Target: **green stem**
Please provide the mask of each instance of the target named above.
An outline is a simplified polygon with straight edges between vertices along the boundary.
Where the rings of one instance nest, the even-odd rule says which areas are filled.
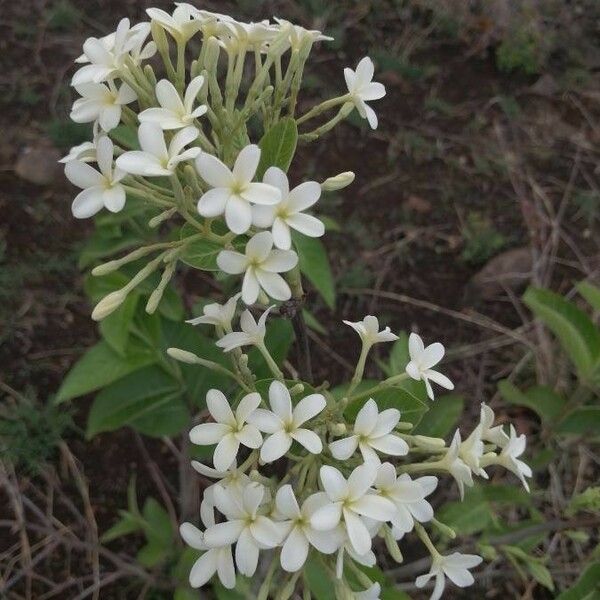
[[[274,360],[263,342],[263,343],[256,345],[264,359],[275,378],[281,381],[284,381],[284,376]]]
[[[297,119],[297,125],[300,125],[305,122],[313,118],[334,107],[347,102],[351,99],[351,95],[349,93],[344,95],[327,100],[318,105],[314,107],[302,116]]]

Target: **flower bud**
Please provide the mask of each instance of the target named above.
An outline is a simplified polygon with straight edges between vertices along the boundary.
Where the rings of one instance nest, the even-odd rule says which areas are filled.
[[[304,385],[301,383],[297,383],[291,388],[290,388],[289,392],[292,396],[298,394],[302,393],[304,390]]]
[[[94,307],[91,317],[94,321],[100,321],[116,310],[123,302],[127,296],[127,291],[123,289],[112,292],[105,297]]]
[[[177,212],[177,208],[173,206],[173,208],[166,210],[162,212],[158,215],[149,220],[148,225],[152,229],[157,227],[165,221],[169,219]]]
[[[198,364],[198,357],[194,353],[177,348],[172,347],[167,349],[167,354],[172,358],[181,362],[189,364]]]
[[[399,547],[396,539],[394,539],[391,529],[385,524],[383,528],[383,537],[388,551],[391,557],[398,563],[402,563],[404,559]]]
[[[346,171],[348,172],[343,172],[333,177],[327,179],[321,183],[321,189],[324,191],[334,191],[342,189],[348,186],[353,182],[355,178],[355,174],[351,171]]]
[[[168,41],[164,30],[159,23],[155,21],[151,21],[151,34],[153,39],[156,44],[158,50],[161,54],[168,54],[169,48]]]
[[[420,435],[415,435],[414,440],[415,444],[421,447],[426,448],[441,449],[445,447],[445,442],[443,439]]]
[[[338,436],[343,435],[347,432],[347,428],[345,423],[335,423],[330,425],[330,430],[333,435]]]

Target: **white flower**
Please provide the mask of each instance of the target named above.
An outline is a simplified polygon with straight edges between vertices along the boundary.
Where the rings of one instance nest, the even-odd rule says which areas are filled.
[[[320,184],[322,191],[330,192],[331,191],[337,191],[343,189],[348,186],[354,181],[355,177],[355,173],[351,171],[347,171],[338,174],[334,176],[328,178]]]
[[[461,437],[460,432],[457,428],[452,441],[445,455],[441,460],[441,466],[442,470],[447,470],[455,480],[459,489],[461,500],[464,496],[464,485],[473,486],[473,481],[471,468],[460,458]]]
[[[126,199],[126,193],[120,182],[127,173],[118,168],[113,169],[113,158],[114,146],[112,141],[107,136],[103,136],[98,139],[96,148],[97,160],[99,171],[80,160],[72,160],[66,163],[65,174],[69,181],[84,190],[77,195],[72,204],[73,215],[77,218],[87,218],[94,215],[104,207],[115,213],[123,209]]]
[[[431,521],[434,514],[433,508],[425,498],[434,491],[439,480],[432,476],[426,476],[413,480],[408,474],[404,473],[396,477],[396,471],[393,465],[389,463],[384,463],[379,466],[374,486],[381,496],[390,500],[394,503],[397,511],[391,522],[394,529],[394,534],[397,539],[414,528],[414,521],[423,522]]]
[[[161,108],[154,107],[146,109],[139,114],[139,122],[155,122],[164,130],[179,129],[191,125],[193,121],[207,112],[207,105],[201,105],[194,109],[194,104],[199,93],[204,84],[204,77],[200,75],[191,80],[185,92],[183,102],[176,89],[170,81],[163,79],[156,84],[155,93]]]
[[[450,390],[454,389],[453,383],[444,375],[431,368],[441,361],[445,353],[444,346],[440,343],[433,343],[425,348],[421,337],[415,333],[411,333],[409,337],[409,352],[411,360],[406,367],[406,373],[412,378],[416,380],[423,380],[425,384],[429,398],[434,399],[433,391],[431,387],[430,380],[445,388]]]
[[[359,335],[363,343],[369,347],[376,343],[385,342],[389,342],[397,340],[398,336],[392,333],[389,326],[379,332],[379,323],[377,317],[368,314],[362,321],[357,322],[353,322],[345,320],[343,322],[354,329]]]
[[[442,595],[445,585],[445,575],[454,583],[461,588],[469,586],[474,583],[474,579],[469,570],[479,565],[483,559],[478,555],[455,553],[445,556],[439,554],[434,557],[432,563],[429,573],[417,577],[415,582],[416,586],[420,588],[424,587],[431,578],[435,576],[435,585],[430,600],[438,600]]]
[[[275,205],[252,206],[253,223],[257,226],[263,228],[271,227],[275,246],[286,251],[291,248],[291,228],[310,237],[321,237],[325,231],[323,223],[315,217],[301,212],[318,202],[321,192],[321,186],[315,181],[304,182],[290,191],[287,175],[277,167],[271,167],[264,173],[263,182],[277,188],[281,193],[281,201]]]
[[[89,82],[100,83],[116,76],[123,63],[128,51],[137,43],[139,38],[131,35],[134,29],[130,29],[129,19],[124,18],[119,22],[116,32],[102,39],[90,37],[83,44],[83,56],[76,61],[80,63],[89,62],[78,70],[72,78],[71,85],[76,86]]]
[[[207,407],[215,423],[203,423],[192,428],[189,435],[191,442],[198,445],[208,445],[217,444],[213,457],[214,466],[217,471],[226,471],[235,461],[240,444],[253,449],[260,447],[263,438],[255,426],[246,422],[249,416],[259,405],[261,401],[260,395],[256,392],[245,395],[241,400],[234,414],[224,394],[218,390],[210,389],[206,396]]]
[[[204,534],[204,541],[208,547],[220,547],[230,544],[236,543],[235,558],[238,569],[244,576],[251,577],[255,573],[258,561],[259,549],[272,548],[278,546],[286,532],[280,524],[276,524],[267,517],[258,514],[258,510],[263,500],[265,489],[260,483],[252,482],[245,487],[241,495],[217,486],[214,491],[214,500],[217,508],[228,520],[208,528]]]
[[[502,425],[493,426],[495,419],[494,411],[484,403],[482,403],[480,416],[481,432],[482,439],[493,443],[500,447],[504,447],[510,439],[503,429]]]
[[[330,443],[329,447],[333,456],[339,460],[348,460],[359,447],[365,462],[373,461],[377,465],[380,461],[376,451],[393,456],[402,456],[407,454],[409,449],[407,443],[392,432],[400,420],[400,411],[390,408],[379,413],[377,405],[373,399],[369,399],[360,410],[356,417],[351,436]]]
[[[199,147],[193,147],[183,151],[184,147],[191,143],[198,137],[199,133],[195,127],[187,127],[177,132],[173,137],[167,149],[162,129],[155,123],[146,122],[139,125],[138,136],[142,150],[125,152],[117,160],[117,166],[127,172],[135,175],[148,176],[169,176],[173,174],[178,164],[195,158],[201,151]]]
[[[151,41],[144,45],[146,39],[150,33],[151,29],[151,26],[149,22],[142,22],[135,25],[130,29],[127,46],[130,57],[137,66],[139,64],[144,60],[148,59],[154,56],[158,50],[155,42]]]
[[[459,456],[469,467],[473,473],[487,479],[488,475],[481,466],[480,462],[483,456],[484,450],[484,445],[481,436],[481,425],[478,425],[464,442],[461,443],[459,450]]]
[[[231,323],[234,316],[238,300],[242,294],[237,293],[224,304],[214,303],[208,304],[203,307],[203,315],[186,321],[188,323],[192,325],[207,324],[227,330],[231,329]]]
[[[301,26],[292,23],[286,20],[278,18],[274,18],[281,28],[281,30],[288,34],[288,43],[292,51],[299,51],[302,46],[307,43],[311,44],[320,41],[332,41],[334,38],[325,35],[321,32],[317,30],[308,30]]]
[[[376,129],[378,124],[378,120],[374,110],[365,102],[379,99],[385,96],[386,91],[383,84],[372,81],[374,73],[374,66],[372,60],[368,57],[364,57],[358,64],[355,71],[349,68],[344,68],[344,75],[349,92],[352,96],[352,100],[362,118],[366,118],[372,129]]]
[[[229,333],[215,343],[216,345],[224,350],[224,352],[228,352],[236,348],[248,345],[260,346],[264,341],[266,330],[266,320],[273,306],[265,310],[257,322],[252,315],[249,310],[245,310],[240,317],[240,326],[242,331]]]
[[[345,538],[343,544],[339,547],[336,559],[336,576],[339,580],[343,577],[344,569],[344,562],[345,554],[347,553],[353,561],[367,567],[374,567],[377,562],[376,556],[372,550],[370,550],[364,554],[360,555],[354,549],[346,533],[344,533]],[[372,538],[378,532],[367,523],[368,531]],[[375,524],[378,528],[380,524],[374,521],[370,521]]]
[[[210,218],[225,214],[225,220],[228,227],[232,232],[239,234],[245,233],[250,228],[252,221],[252,213],[250,203],[272,205],[280,201],[281,193],[277,188],[264,183],[252,182],[260,161],[261,149],[256,145],[249,145],[240,151],[232,171],[217,158],[207,153],[200,154],[196,161],[196,166],[199,174],[212,189],[203,194],[198,203],[197,208],[200,215]]]
[[[177,6],[172,15],[161,9],[157,8],[149,8],[145,11],[151,19],[156,22],[173,36],[177,40],[181,42],[186,42],[201,29],[202,23],[195,19],[191,6],[183,3]]]
[[[64,164],[74,160],[78,160],[86,163],[96,161],[96,146],[93,142],[87,141],[71,148],[68,154],[59,160],[58,162]]]
[[[192,588],[197,588],[204,585],[217,573],[220,581],[224,587],[231,589],[235,588],[236,576],[231,547],[231,543],[220,547],[209,548],[204,541],[204,534],[196,527],[190,523],[183,523],[179,530],[182,537],[191,548],[206,551],[194,564],[189,575],[189,582]],[[215,526],[214,511],[212,509],[203,515],[203,522],[206,527]]]
[[[280,562],[283,569],[288,572],[296,572],[303,566],[308,555],[309,545],[313,545],[320,553],[330,554],[336,551],[344,539],[340,529],[325,532],[317,530],[311,525],[311,519],[316,510],[328,504],[328,497],[323,493],[314,494],[307,498],[300,509],[291,485],[284,485],[277,492],[275,501],[277,510],[279,514],[289,520],[290,531],[287,535],[281,551]]]
[[[377,465],[367,463],[353,469],[347,481],[336,468],[327,465],[320,468],[320,477],[323,488],[331,503],[316,510],[311,519],[312,526],[317,530],[326,531],[334,529],[343,517],[344,525],[352,546],[359,555],[365,555],[371,548],[371,535],[361,515],[379,522],[390,521],[396,513],[396,509],[392,501],[371,493],[371,487],[377,475]]]
[[[526,438],[525,434],[517,435],[516,431],[512,423],[509,430],[510,434],[508,441],[499,455],[491,453],[483,457],[482,462],[483,467],[489,464],[498,464],[509,470],[519,478],[525,489],[529,492],[530,489],[525,477],[532,477],[532,470],[527,464],[518,458],[524,453],[526,446]]]
[[[244,273],[242,288],[242,299],[248,305],[252,305],[258,298],[261,287],[266,294],[276,300],[285,301],[291,297],[290,287],[279,273],[289,271],[295,267],[298,261],[298,256],[294,251],[273,249],[273,238],[271,232],[261,232],[256,234],[247,242],[244,255],[236,251],[222,250],[217,257],[217,264],[222,271],[231,274],[239,274]]]
[[[370,588],[364,591],[360,592],[355,592],[354,595],[355,600],[380,600],[381,588],[379,583],[374,583]]]
[[[314,454],[322,453],[322,442],[318,435],[312,431],[301,427],[305,422],[313,418],[325,408],[326,404],[324,396],[320,394],[312,394],[303,398],[293,409],[289,391],[284,384],[278,381],[273,381],[269,388],[269,401],[272,411],[258,408],[249,418],[249,422],[257,426],[259,430],[270,435],[265,440],[261,448],[260,455],[261,460],[266,463],[274,462],[286,454],[295,440],[307,450]]]
[[[243,23],[232,20],[224,23],[221,29],[219,38],[222,46],[229,52],[236,52],[240,47],[245,47],[256,48],[261,50],[266,48],[266,45],[276,37],[278,33],[278,29],[267,20],[257,22]]]
[[[101,83],[86,83],[75,86],[76,91],[83,97],[74,102],[70,116],[72,120],[78,123],[85,123],[97,121],[102,129],[107,132],[117,127],[121,118],[121,107],[135,101],[137,97],[136,93],[124,82],[118,90],[111,81],[108,85]]]

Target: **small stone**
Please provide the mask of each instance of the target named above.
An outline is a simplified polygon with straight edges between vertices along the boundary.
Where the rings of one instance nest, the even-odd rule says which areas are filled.
[[[61,158],[61,154],[57,148],[49,144],[41,143],[35,146],[29,146],[24,149],[17,160],[15,167],[15,173],[22,179],[36,185],[45,186],[51,185],[56,181],[62,170],[62,166],[57,162]]]

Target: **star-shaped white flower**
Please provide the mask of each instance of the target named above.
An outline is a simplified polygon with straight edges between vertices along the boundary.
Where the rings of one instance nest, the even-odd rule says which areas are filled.
[[[117,167],[113,169],[113,160],[114,146],[112,141],[106,136],[102,136],[97,140],[96,151],[96,158],[99,171],[81,160],[71,160],[65,164],[65,174],[69,181],[84,190],[77,195],[72,204],[73,215],[77,218],[87,218],[93,216],[104,207],[114,213],[121,211],[125,205],[126,193],[120,182],[127,173]]]
[[[434,556],[429,573],[417,577],[415,582],[416,586],[420,588],[424,587],[431,578],[435,576],[435,585],[430,600],[439,600],[443,594],[446,576],[455,584],[461,588],[469,586],[474,583],[474,579],[469,570],[479,565],[483,560],[479,555],[465,554],[456,552],[446,556],[438,555]]]
[[[256,303],[261,287],[267,295],[276,300],[285,301],[291,297],[290,287],[280,273],[290,271],[298,264],[298,256],[294,251],[273,249],[273,235],[267,231],[256,234],[247,242],[244,255],[236,251],[224,250],[217,255],[217,263],[220,269],[226,273],[233,274],[239,274],[244,273],[242,288],[242,299],[248,305]]]
[[[374,485],[380,495],[392,501],[396,507],[397,512],[391,522],[394,529],[393,533],[397,539],[413,529],[415,521],[422,522],[430,521],[434,514],[433,508],[425,498],[435,490],[438,482],[437,477],[427,476],[414,480],[406,473],[396,476],[396,471],[393,465],[389,463],[383,463],[379,467]]]
[[[139,114],[139,121],[156,123],[164,130],[171,130],[183,128],[192,125],[194,120],[207,113],[207,106],[203,104],[194,109],[195,101],[205,82],[204,77],[200,75],[191,80],[185,92],[183,101],[176,89],[170,81],[163,79],[156,84],[155,93],[160,106],[146,109]]]
[[[230,490],[226,490],[217,485],[214,491],[214,498],[217,509],[226,517],[226,521],[208,528],[204,534],[204,541],[208,547],[222,547],[236,542],[235,558],[239,572],[248,577],[254,575],[258,562],[259,550],[279,546],[285,534],[285,530],[281,524],[277,524],[265,516],[257,514],[264,497],[265,487],[255,482],[251,482],[246,486],[241,494],[237,494]]]
[[[353,469],[347,481],[339,470],[329,465],[322,466],[320,470],[320,477],[323,488],[329,499],[330,503],[316,510],[311,519],[312,526],[317,530],[326,531],[336,528],[342,518],[350,541],[355,551],[360,555],[366,554],[371,548],[371,534],[361,516],[380,522],[390,521],[396,515],[396,508],[390,500],[377,495],[373,494],[371,488],[377,476],[377,464],[367,463]]]
[[[504,447],[510,439],[503,429],[502,425],[494,426],[495,418],[494,411],[483,402],[481,405],[480,419],[481,429],[481,436],[483,440],[493,443],[500,447]]]
[[[488,475],[481,466],[481,461],[484,451],[484,444],[481,437],[481,424],[476,427],[465,441],[461,443],[459,450],[459,457],[468,465],[472,472],[474,474],[487,479]]]
[[[434,396],[430,381],[432,381],[445,388],[450,390],[454,389],[454,384],[444,375],[431,368],[441,361],[445,353],[444,346],[440,343],[433,343],[425,348],[423,341],[419,335],[415,333],[411,333],[409,337],[409,349],[410,361],[406,367],[406,373],[412,378],[416,380],[423,380],[427,390],[428,397],[433,400]]]
[[[217,444],[212,458],[216,471],[226,471],[235,461],[240,444],[252,449],[259,448],[262,442],[262,436],[254,425],[247,423],[248,416],[259,406],[261,400],[260,395],[256,392],[248,394],[242,398],[234,414],[224,394],[218,390],[210,389],[206,397],[207,407],[215,423],[203,423],[192,428],[189,435],[191,442],[198,445],[208,445]]]
[[[197,208],[200,215],[211,218],[225,214],[225,220],[228,227],[232,232],[239,234],[246,233],[252,224],[252,215],[251,204],[270,205],[277,204],[281,199],[281,194],[278,189],[265,183],[252,182],[260,161],[261,149],[256,145],[249,145],[240,151],[232,171],[217,158],[205,152],[199,155],[196,161],[196,167],[201,177],[212,189],[203,194],[198,202]]]
[[[258,346],[264,344],[264,340],[266,333],[266,320],[270,312],[274,307],[272,306],[265,310],[257,322],[252,315],[249,310],[245,310],[240,317],[240,332],[232,332],[227,334],[222,338],[216,342],[216,345],[224,350],[224,352],[228,352],[236,348],[249,345]]]
[[[331,41],[335,38],[324,35],[321,31],[315,30],[308,30],[301,26],[292,23],[286,20],[278,18],[274,18],[280,27],[280,29],[286,33],[288,37],[287,41],[292,51],[298,51],[303,46],[308,43],[312,44],[319,41]]]
[[[518,458],[525,452],[526,446],[526,438],[525,434],[517,435],[516,430],[511,423],[509,431],[510,435],[508,441],[498,456],[493,453],[485,455],[482,459],[482,465],[484,466],[496,464],[500,465],[509,470],[519,478],[525,489],[529,492],[530,489],[525,477],[532,478],[532,470],[526,463]]]
[[[135,101],[137,96],[133,89],[124,83],[118,88],[110,81],[108,85],[101,83],[88,83],[75,86],[76,91],[83,97],[74,102],[70,115],[73,121],[79,123],[87,123],[97,121],[102,129],[107,132],[115,128],[120,123],[122,106]]]
[[[138,38],[132,35],[134,29],[130,27],[129,19],[124,18],[119,23],[115,33],[102,39],[91,37],[86,40],[83,45],[83,55],[76,62],[87,63],[76,72],[72,78],[71,85],[76,86],[89,82],[100,83],[114,77],[122,66],[129,50],[138,42]]]
[[[320,454],[322,450],[322,442],[318,435],[312,431],[301,426],[325,409],[326,403],[324,396],[320,394],[312,394],[302,399],[296,406],[292,407],[291,396],[286,386],[278,381],[273,381],[269,388],[269,403],[271,407],[271,411],[259,408],[255,410],[249,418],[249,422],[257,426],[259,430],[270,435],[263,442],[260,453],[261,460],[266,463],[274,462],[286,454],[295,440],[312,454]]]
[[[345,320],[342,322],[351,327],[357,332],[361,339],[363,344],[369,347],[376,343],[385,342],[389,342],[397,340],[398,336],[391,332],[390,328],[388,327],[380,331],[378,318],[368,314],[362,321],[354,322]]]
[[[117,160],[117,166],[128,173],[147,177],[156,176],[169,176],[173,174],[179,163],[193,159],[202,151],[197,147],[193,147],[186,150],[183,149],[198,137],[199,132],[196,128],[191,126],[180,130],[174,135],[167,148],[163,131],[156,123],[144,122],[138,127],[138,137],[142,151],[124,152]]]
[[[374,73],[374,66],[372,60],[368,57],[364,57],[358,64],[355,71],[349,68],[344,68],[344,75],[349,93],[351,94],[352,100],[362,118],[366,118],[372,129],[376,129],[378,124],[377,116],[373,109],[365,103],[368,101],[377,100],[385,96],[386,91],[383,84],[372,81]]]
[[[400,411],[392,408],[379,412],[376,402],[371,398],[364,405],[357,414],[351,436],[330,443],[329,447],[333,456],[338,460],[348,460],[359,447],[365,462],[373,462],[377,464],[381,461],[376,452],[394,456],[403,456],[408,453],[409,447],[403,439],[392,433],[400,419]]]
[[[275,501],[278,514],[287,519],[289,524],[289,530],[281,551],[280,562],[283,569],[288,572],[295,572],[302,568],[305,563],[311,545],[324,554],[330,554],[336,551],[345,538],[339,528],[332,531],[323,532],[316,529],[311,525],[311,519],[316,510],[324,506],[329,502],[325,493],[314,494],[307,498],[300,509],[291,485],[284,485],[277,492]]]
[[[224,587],[231,589],[235,588],[236,576],[232,553],[231,544],[210,548],[204,543],[204,533],[192,524],[186,522],[181,525],[179,530],[182,538],[191,547],[195,549],[205,551],[203,555],[194,563],[189,575],[189,582],[192,588],[197,588],[204,585],[217,573],[220,581]],[[215,525],[214,510],[212,509],[203,515],[203,523],[207,528]]]
[[[220,43],[229,53],[236,52],[242,47],[246,47],[251,49],[266,50],[268,43],[272,41],[278,34],[278,29],[267,20],[257,22],[243,23],[232,20],[223,23],[219,33],[219,39]]]
[[[464,489],[465,485],[470,487],[473,486],[473,481],[471,468],[460,458],[461,438],[460,432],[457,428],[450,446],[441,461],[441,469],[449,472],[455,480],[458,486],[461,499],[464,497]]]
[[[323,223],[315,217],[302,212],[316,203],[320,197],[321,187],[317,182],[311,181],[302,183],[290,191],[287,175],[277,167],[271,167],[264,173],[263,182],[276,187],[281,193],[281,201],[275,205],[252,206],[253,225],[263,228],[271,228],[275,246],[286,251],[291,248],[291,228],[309,237],[321,237],[325,231]]]
[[[203,315],[186,321],[188,323],[192,325],[206,324],[215,326],[225,330],[229,330],[237,307],[237,302],[242,294],[237,293],[224,304],[214,303],[208,304],[203,307]]]
[[[178,42],[186,42],[192,37],[201,29],[202,23],[195,18],[190,6],[186,4],[180,3],[175,9],[172,15],[161,9],[157,8],[147,8],[146,12],[150,18],[173,36]]]

